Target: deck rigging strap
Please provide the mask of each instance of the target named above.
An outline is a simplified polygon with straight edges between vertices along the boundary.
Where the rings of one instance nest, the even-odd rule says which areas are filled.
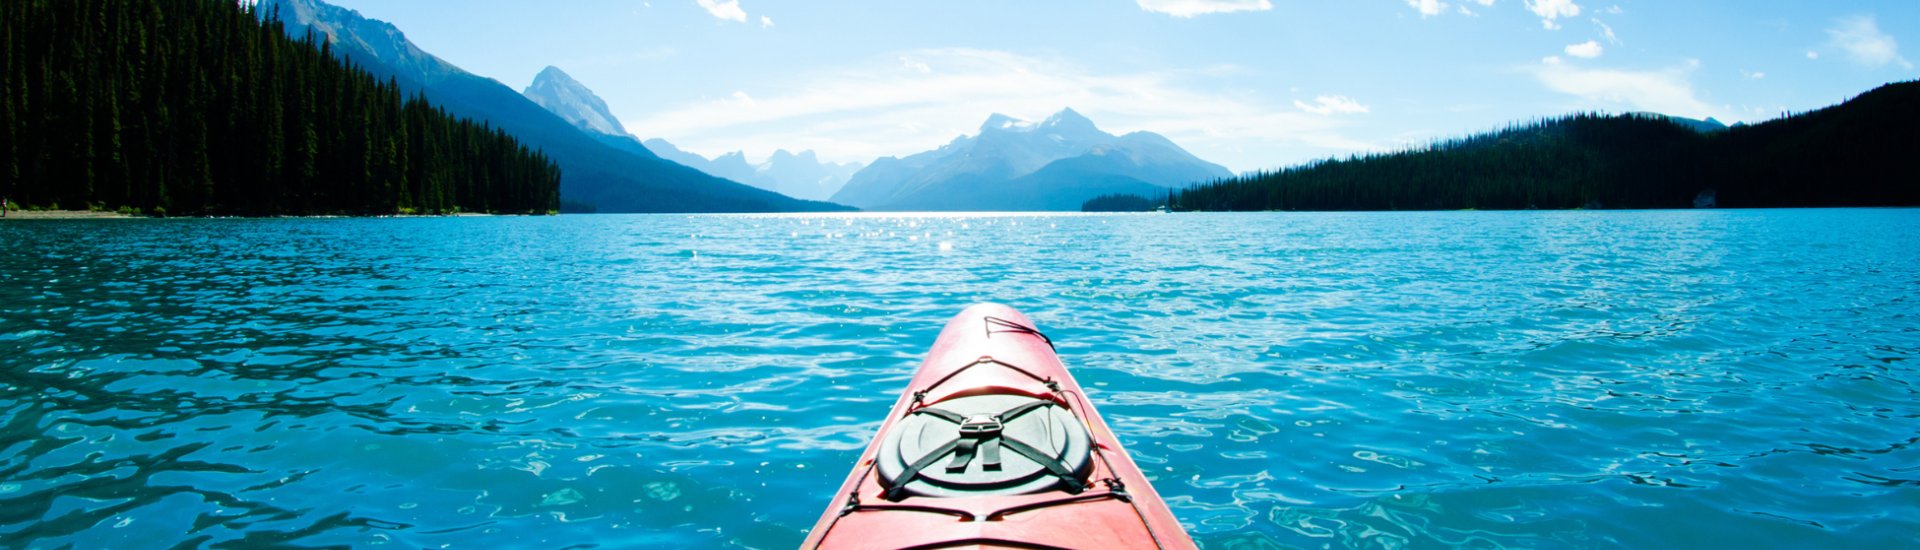
[[[989,338],[994,334],[1007,332],[1032,335],[1040,338],[1051,348],[1057,351],[1052,340],[1034,327],[1024,325],[994,316],[984,316],[983,320],[986,326],[986,333]]]
[[[906,486],[920,476],[924,470],[951,453],[952,458],[945,468],[950,472],[964,471],[976,456],[980,459],[983,467],[992,470],[999,470],[1001,462],[1000,449],[1008,449],[1036,463],[1053,475],[1061,479],[1070,494],[1082,493],[1088,487],[1063,461],[1018,439],[1008,436],[1002,432],[1004,424],[1035,410],[1057,406],[1055,402],[1048,400],[1033,400],[993,415],[977,415],[970,417],[936,407],[926,406],[913,410],[910,415],[923,414],[951,422],[959,426],[959,435],[954,439],[934,449],[902,470],[883,496],[889,500],[899,500],[907,497]]]
[[[990,356],[983,356],[972,362],[964,365],[954,370],[928,386],[912,393],[913,404],[921,405],[933,389],[938,387],[965,371],[979,365],[994,364],[1010,369],[1041,383],[1048,388],[1064,404],[1065,397],[1061,393],[1061,388],[1058,382],[1049,377],[1038,376],[1019,366],[997,360]]]
[[[1090,487],[1070,474],[1065,477],[1071,488],[1071,496],[1014,506],[994,511],[981,519],[967,511],[930,505],[882,504],[862,504],[857,486],[849,495],[847,503],[829,526],[830,531],[841,517],[863,510],[894,510],[949,514],[959,516],[963,522],[984,519],[1001,519],[1007,515],[1065,504],[1107,498],[1113,498],[1129,505],[1141,521],[1155,547],[1164,548],[1164,543],[1143,510],[1118,477],[1095,480],[1107,487],[1102,491],[1087,492]],[[920,407],[909,413],[927,414],[963,424],[966,419],[958,414],[922,404],[925,396],[934,388],[943,384],[961,371],[983,364],[998,364],[1046,384],[1060,404],[1075,402],[1089,410],[1093,409],[1086,397],[1078,392],[1065,390],[1053,378],[1037,376],[1020,367],[984,356],[927,387],[912,394],[914,404]],[[1038,330],[988,316],[988,332],[1016,332],[1034,334],[1053,347],[1052,341]],[[904,480],[909,480],[951,450],[938,450],[919,460],[899,477]],[[1109,472],[1117,471],[1102,448],[1095,446],[1090,453]],[[905,481],[883,491],[882,498],[898,501]],[[875,466],[869,463],[862,477],[873,476]],[[996,331],[992,328],[997,323],[1012,327],[1008,330]],[[1056,403],[1048,402],[1035,408]],[[957,441],[951,444],[958,447]]]

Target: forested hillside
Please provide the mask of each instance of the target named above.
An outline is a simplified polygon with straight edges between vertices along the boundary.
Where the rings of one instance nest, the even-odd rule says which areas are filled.
[[[1911,160],[1920,153],[1920,82],[1889,84],[1837,106],[1752,125],[1704,134],[1658,116],[1581,114],[1533,123],[1405,151],[1323,161],[1223,180],[1180,192],[1179,206],[1201,210],[1399,210],[1628,208],[1685,208],[1709,204],[1724,207],[1861,206],[1920,205],[1920,165]]]
[[[1118,193],[1097,196],[1084,202],[1081,208],[1082,212],[1145,212],[1161,205],[1144,196],[1133,194]]]
[[[159,214],[256,215],[512,212],[546,213],[558,207],[559,170],[552,161],[500,131],[450,115],[419,97],[405,98],[395,84],[338,61],[321,40],[291,40],[271,13],[264,19],[233,0],[7,0],[0,3],[0,146],[0,194],[27,207],[121,209]]]

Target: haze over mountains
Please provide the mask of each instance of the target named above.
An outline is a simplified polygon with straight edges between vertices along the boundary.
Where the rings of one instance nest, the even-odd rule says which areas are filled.
[[[1164,137],[1147,131],[1115,136],[1100,130],[1092,121],[1069,107],[1037,123],[997,114],[988,117],[975,136],[961,136],[938,149],[901,158],[883,157],[859,172],[830,200],[867,209],[959,211],[990,210],[1078,210],[1083,202],[1096,196],[1119,193],[1160,196],[1169,190],[1233,176],[1225,167],[1199,159]]]
[[[644,140],[644,146],[661,157],[698,169],[709,174],[738,181],[798,198],[813,200],[827,200],[848,182],[851,177],[866,165],[858,162],[836,163],[820,161],[815,152],[810,150],[794,153],[780,149],[762,163],[749,163],[742,151],[730,152],[711,159],[683,150],[660,137]]]
[[[557,67],[549,66],[538,75],[523,95],[610,146],[639,154],[653,155],[719,177],[802,199],[823,200],[829,197],[864,165],[857,163],[822,163],[811,150],[795,154],[782,150],[776,151],[768,161],[757,164],[748,163],[743,152],[733,152],[711,159],[682,150],[660,137],[641,141],[625,129],[598,95]]]
[[[287,32],[298,38],[310,30],[329,39],[331,52],[382,77],[392,77],[408,95],[423,94],[452,113],[490,123],[553,158],[562,168],[562,210],[613,212],[749,212],[842,210],[841,206],[797,199],[720,178],[657,157],[643,147],[623,148],[610,145],[495,80],[471,74],[416,47],[397,27],[318,0],[259,0],[257,9],[265,16],[276,14],[286,23]],[[607,124],[617,130],[617,121],[608,116],[603,120],[582,122]]]
[[[737,152],[710,159],[683,151],[662,139],[640,141],[611,114],[604,100],[558,68],[549,67],[521,94],[494,80],[471,74],[418,48],[397,27],[318,0],[259,0],[260,14],[280,16],[294,37],[312,31],[326,36],[334,54],[397,82],[408,94],[423,94],[452,113],[491,123],[550,156],[561,166],[563,210],[613,212],[739,212],[835,210],[845,206],[799,199],[830,199],[837,203],[884,210],[1075,210],[1086,198],[1109,193],[1154,194],[1199,182],[1232,176],[1226,169],[1197,158],[1161,136],[1143,131],[1117,137],[1102,131],[1071,108],[1036,124],[994,114],[976,136],[963,136],[939,149],[902,158],[883,158],[870,165],[821,162],[814,153],[778,151],[764,163],[752,164]]]

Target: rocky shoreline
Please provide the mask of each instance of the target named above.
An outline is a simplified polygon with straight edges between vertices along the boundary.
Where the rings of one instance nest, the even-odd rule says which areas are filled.
[[[50,210],[34,211],[6,210],[0,220],[31,219],[128,219],[140,217],[146,217],[115,212],[101,211]]]

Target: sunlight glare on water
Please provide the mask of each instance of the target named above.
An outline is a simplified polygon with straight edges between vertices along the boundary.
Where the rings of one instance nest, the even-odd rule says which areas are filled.
[[[524,218],[21,221],[0,226],[0,492],[0,547],[266,546],[270,545],[792,547],[804,537],[946,319],[975,301],[1007,302],[1037,321],[1184,524],[1204,547],[1912,546],[1920,529],[1919,303],[1920,210],[1852,210],[1297,214],[590,216]]]

